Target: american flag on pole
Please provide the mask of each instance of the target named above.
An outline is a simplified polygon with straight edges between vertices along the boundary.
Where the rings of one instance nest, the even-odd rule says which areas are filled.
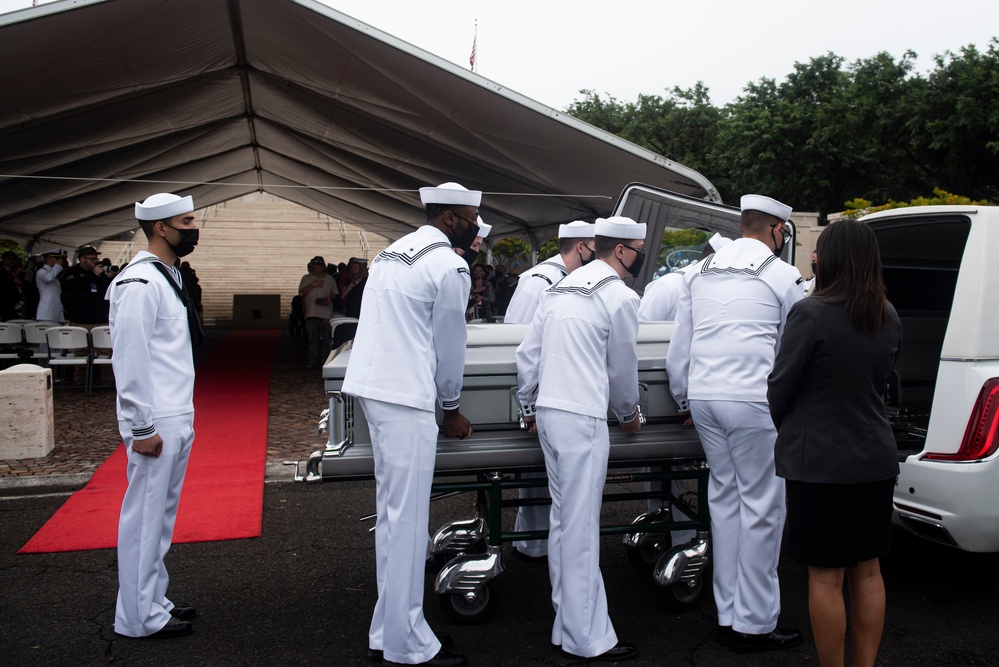
[[[470,67],[473,72],[475,71],[476,50],[477,34],[477,22],[476,20],[475,34],[473,38],[473,42],[469,59]]]

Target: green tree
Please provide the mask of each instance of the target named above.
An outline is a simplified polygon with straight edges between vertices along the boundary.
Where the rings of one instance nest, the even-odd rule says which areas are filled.
[[[845,202],[846,209],[844,213],[844,217],[856,219],[868,214],[886,210],[916,206],[953,205],[960,205],[987,206],[992,204],[986,200],[975,201],[968,197],[953,194],[938,188],[933,188],[933,197],[917,197],[908,202],[888,200],[885,204],[874,206],[871,201],[862,198],[858,198]]]
[[[537,255],[538,261],[543,261],[559,254],[559,241],[557,237],[553,237],[544,243],[540,248]]]
[[[693,169],[703,172],[709,167],[705,160],[715,140],[721,112],[711,104],[708,89],[699,81],[692,89],[675,87],[664,96],[640,94],[636,103],[622,103],[609,95],[606,100],[592,90],[583,90],[584,99],[573,102],[565,111],[573,116]]]
[[[13,240],[4,238],[0,238],[0,253],[10,251],[14,252],[22,261],[26,261],[27,257],[27,252],[19,243]]]
[[[532,254],[530,244],[524,240],[512,237],[508,237],[497,240],[493,245],[491,249],[495,262],[504,264],[508,271],[518,272],[529,268]]]
[[[914,101],[915,113],[909,128],[915,151],[926,156],[926,161],[932,170],[926,174],[947,191],[967,193],[972,198],[999,199],[999,39],[993,37],[985,52],[979,52],[973,45],[965,46],[956,54],[947,52],[935,58],[936,67],[928,76],[923,95]]]

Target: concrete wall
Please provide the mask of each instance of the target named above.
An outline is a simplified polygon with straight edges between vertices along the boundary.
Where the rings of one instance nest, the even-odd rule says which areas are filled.
[[[233,294],[280,294],[280,317],[286,319],[300,280],[307,272],[307,264],[312,257],[320,255],[329,263],[346,262],[352,256],[372,258],[390,243],[386,239],[266,193],[255,193],[195,212],[201,232],[198,248],[186,258],[197,273],[203,292],[202,301],[206,321],[233,318]],[[144,236],[139,230],[130,249],[123,242],[105,242],[99,248],[102,254],[114,261],[128,258],[146,247]]]

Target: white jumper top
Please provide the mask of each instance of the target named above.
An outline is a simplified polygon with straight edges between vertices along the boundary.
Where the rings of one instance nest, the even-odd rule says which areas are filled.
[[[458,408],[462,383],[467,336],[465,311],[471,284],[467,263],[455,253],[447,236],[436,227],[425,225],[392,244],[373,260],[364,291],[358,326],[343,384],[343,393],[434,412],[436,398],[447,411]]]
[[[117,392],[117,417],[128,424],[135,439],[147,439],[156,433],[155,419],[193,413],[194,364],[187,310],[175,291],[148,258],[161,261],[148,251],[140,251],[111,284],[106,297],[110,303],[109,322],[113,348],[112,362]],[[182,284],[179,272],[175,267],[166,267],[178,284]]]
[[[802,298],[801,277],[797,269],[777,258],[765,244],[755,239],[741,238],[718,251],[685,275],[675,318],[675,326],[667,353],[666,366],[671,391],[682,411],[688,410],[687,400],[717,400],[766,403],[768,376],[772,368],[788,312],[793,304]]]
[[[637,372],[638,297],[605,261],[595,260],[577,270],[543,293],[540,304],[523,341],[516,351],[518,374],[518,397],[524,415],[534,414],[536,406],[549,407],[606,420],[608,409],[619,419],[633,415],[640,401]]]
[[[527,324],[531,322],[539,304],[542,292],[562,280],[568,272],[559,254],[538,264],[524,272],[519,279],[504,316],[504,323]]]

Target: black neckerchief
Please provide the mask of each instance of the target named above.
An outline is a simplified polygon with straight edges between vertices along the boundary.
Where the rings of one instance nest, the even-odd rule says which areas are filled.
[[[131,262],[128,266],[143,262],[150,262],[164,276],[179,298],[187,311],[188,320],[192,349],[198,349],[204,341],[204,331],[201,317],[187,291],[182,284],[178,285],[165,265],[157,258],[150,257]]]

